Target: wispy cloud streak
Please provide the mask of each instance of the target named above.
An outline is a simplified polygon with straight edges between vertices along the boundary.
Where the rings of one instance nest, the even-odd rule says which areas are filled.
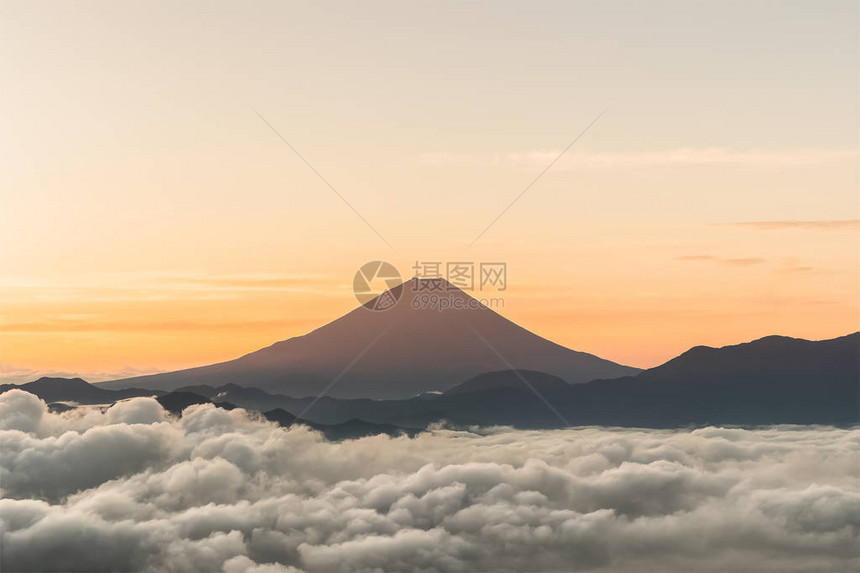
[[[779,230],[797,230],[820,231],[855,231],[860,230],[860,219],[846,219],[844,220],[795,220],[763,221],[724,223],[717,224],[720,226],[733,227],[754,230],[768,231]]]
[[[709,261],[731,266],[738,266],[740,267],[756,265],[766,262],[766,259],[754,257],[736,258],[723,258],[710,255],[687,255],[676,257],[676,260],[685,261]]]
[[[857,160],[860,156],[860,150],[810,150],[788,151],[740,150],[725,148],[681,148],[679,149],[648,152],[634,151],[600,152],[586,150],[568,157],[560,158],[554,166],[554,170],[644,168],[719,165],[734,165],[756,167],[795,167],[814,166],[836,162]],[[543,168],[548,162],[559,157],[559,149],[540,149],[485,156],[444,152],[420,154],[417,159],[419,163],[431,166],[498,166],[537,169]]]

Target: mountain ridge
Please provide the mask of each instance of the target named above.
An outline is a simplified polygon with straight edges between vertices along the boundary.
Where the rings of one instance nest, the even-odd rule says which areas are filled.
[[[568,425],[604,425],[628,427],[672,427],[718,425],[824,424],[845,426],[860,424],[860,331],[841,337],[817,341],[777,336],[719,348],[696,346],[661,365],[634,376],[571,385],[543,372],[489,371],[455,386],[453,392],[398,400],[319,398],[296,398],[232,384],[194,387],[210,401],[266,412],[280,408],[288,412],[303,412],[303,419],[315,424],[334,425],[357,419],[373,424],[389,424],[402,428],[422,429],[431,423],[445,420],[458,425],[508,425],[527,428],[553,428]],[[520,375],[530,381],[531,386],[522,383]],[[549,384],[533,383],[545,379]],[[739,359],[751,354],[754,359]],[[721,363],[731,368],[717,368]]]
[[[539,391],[556,391],[569,385],[562,379],[539,371],[529,370],[502,370],[480,374],[445,391],[442,396],[448,396],[480,392],[489,392],[512,387],[521,387],[527,384]]]
[[[0,393],[16,388],[31,392],[47,402],[56,402],[73,401],[83,404],[95,404],[111,402],[120,399],[142,396],[152,396],[162,394],[162,391],[139,388],[127,388],[116,390],[103,389],[80,378],[64,378],[43,376],[33,381],[19,385],[13,384],[0,384]]]

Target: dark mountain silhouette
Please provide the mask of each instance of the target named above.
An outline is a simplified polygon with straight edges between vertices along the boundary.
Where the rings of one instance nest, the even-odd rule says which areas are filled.
[[[582,383],[597,378],[611,378],[638,373],[638,369],[620,365],[589,354],[568,349],[535,335],[480,304],[466,293],[444,282],[413,279],[387,293],[399,297],[398,304],[386,311],[373,311],[363,306],[308,334],[280,342],[232,361],[179,371],[102,383],[100,387],[114,389],[138,386],[168,390],[197,385],[216,387],[231,383],[296,397],[315,396],[339,376],[337,383],[329,389],[328,395],[343,398],[409,398],[428,391],[441,391],[481,373],[507,367],[496,352],[517,369],[542,371],[562,378],[569,383]],[[433,295],[445,298],[451,308],[444,310],[427,303]],[[479,332],[495,350],[490,349],[474,332]]]
[[[275,422],[284,427],[288,427],[298,424],[305,425],[322,433],[329,440],[335,440],[355,439],[372,435],[385,434],[392,436],[396,436],[404,434],[411,436],[417,434],[418,430],[401,428],[391,424],[374,423],[354,418],[337,424],[325,424],[297,418],[292,414],[281,408],[277,408],[263,413],[264,417],[270,421]]]
[[[497,390],[508,388],[528,388],[526,382],[540,392],[551,392],[567,388],[568,384],[560,378],[541,372],[529,370],[504,370],[481,374],[463,383],[453,387],[444,392],[445,396]]]
[[[743,344],[719,348],[697,347],[662,365],[635,376],[611,380],[599,380],[544,395],[571,424],[583,425],[590,424],[657,427],[714,424],[759,425],[785,423],[816,424],[852,424],[860,422],[860,332],[831,340],[813,341],[774,336]],[[481,396],[484,403],[492,400],[493,406],[470,412],[467,404],[453,403],[446,405],[446,411],[460,420],[472,423],[510,423],[522,425],[538,425],[542,416],[552,426],[554,418],[549,411],[540,414],[541,401],[527,389],[519,388],[520,401],[511,396],[511,391]]]
[[[139,388],[130,388],[118,390],[105,389],[86,382],[80,378],[63,378],[43,377],[34,381],[20,385],[4,384],[0,386],[0,393],[14,388],[18,388],[34,394],[48,403],[55,402],[75,402],[81,404],[109,404],[121,399],[139,396],[151,396],[164,393],[163,392]]]
[[[156,399],[166,411],[181,416],[185,409],[192,405],[211,403],[220,408],[231,410],[237,407],[234,403],[222,400],[213,400],[206,396],[190,391],[156,392],[149,390],[134,389],[113,391],[101,389],[78,378],[73,379],[51,378],[46,377],[23,385],[0,385],[0,393],[13,389],[21,389],[29,392],[48,402],[49,410],[54,413],[61,413],[76,408],[63,402],[74,402],[81,405],[110,404],[123,399],[140,396],[157,396]],[[400,428],[392,424],[369,422],[355,418],[332,424],[326,424],[298,418],[280,407],[263,413],[265,418],[282,426],[290,426],[294,424],[303,424],[321,432],[328,440],[345,440],[380,434],[395,436],[403,434],[415,435],[416,430]],[[223,389],[216,389],[206,386],[198,388],[217,397],[231,391],[239,390],[249,396],[268,396],[270,402],[274,397],[258,389],[247,389],[237,386],[228,386]],[[261,408],[247,407],[252,410]]]
[[[174,414],[180,414],[186,408],[192,405],[210,403],[212,401],[203,396],[191,392],[179,391],[175,391],[164,394],[158,397],[157,400],[164,409]]]
[[[70,405],[63,402],[54,402],[47,404],[49,412],[56,414],[62,413],[70,410],[74,410],[77,406]]]
[[[263,417],[282,426],[287,427],[297,424],[305,425],[320,432],[329,440],[337,440],[354,439],[371,435],[384,434],[395,436],[403,434],[414,435],[418,431],[403,429],[392,424],[368,422],[357,418],[334,424],[325,424],[298,418],[291,413],[281,408],[276,408],[262,413]],[[157,400],[165,410],[180,416],[186,408],[193,405],[211,403],[218,407],[231,410],[237,407],[229,402],[214,402],[205,396],[187,391],[173,391],[158,397]]]
[[[228,384],[216,388],[199,386],[181,388],[176,391],[191,391],[190,388],[199,388],[212,400],[225,400],[244,408],[265,412],[274,409],[281,408],[291,411],[303,411],[305,406],[309,404],[314,398],[302,398],[298,399],[279,394],[272,394],[258,388],[245,387],[234,384]]]
[[[297,419],[295,415],[281,408],[276,408],[269,411],[263,412],[263,416],[269,421],[278,423],[279,425],[287,427],[293,424]]]
[[[194,393],[205,397],[211,399],[219,392],[211,386],[203,384],[205,385],[198,385],[186,386],[175,389],[174,391],[181,391]]]
[[[323,424],[310,422],[306,420],[302,420],[297,423],[305,424],[321,432],[328,440],[335,441],[351,439],[356,439],[373,435],[385,434],[394,437],[402,435],[413,437],[418,434],[420,430],[403,428],[392,424],[382,423],[375,423],[355,418],[336,424]]]
[[[551,375],[534,371],[495,371],[476,376],[440,395],[427,395],[405,400],[387,400],[320,398],[296,398],[232,384],[200,387],[215,400],[262,412],[269,419],[283,425],[306,424],[337,440],[366,434],[361,432],[393,434],[425,428],[429,423],[444,420],[460,425],[510,425],[527,428],[553,428],[568,425],[610,425],[632,427],[667,427],[719,425],[817,424],[852,425],[860,423],[860,332],[831,340],[813,341],[776,336],[722,348],[695,347],[664,364],[633,376],[569,385]],[[211,399],[193,392],[189,403],[204,403]],[[31,383],[35,393],[52,385]],[[67,387],[89,392],[79,381]],[[291,412],[303,412],[303,419],[297,421]],[[522,383],[521,375],[532,387]]]
[[[762,384],[766,381],[786,385],[793,381],[814,381],[817,377],[822,381],[852,375],[856,383],[859,372],[857,358],[860,347],[860,333],[854,333],[846,336],[829,340],[813,341],[782,336],[769,336],[747,343],[716,348],[705,346],[696,346],[662,365],[642,372],[635,377],[638,381],[650,381],[665,384],[675,384],[693,381],[698,384],[736,384],[739,380]]]
[[[404,400],[346,400],[322,397],[305,414],[306,418],[331,425],[354,418],[406,427],[420,428],[440,419],[459,424],[497,425],[505,424],[523,427],[559,427],[566,424],[544,403],[543,398],[570,424],[663,427],[716,424],[760,425],[784,423],[852,425],[860,422],[860,332],[830,340],[812,341],[782,337],[769,337],[743,344],[718,348],[696,347],[660,366],[635,376],[576,385],[561,385],[555,377],[534,372],[520,373],[540,392],[540,398],[513,371],[492,372],[476,377],[442,395]],[[313,401],[226,386],[218,391],[221,398],[260,409],[275,406],[303,412]]]

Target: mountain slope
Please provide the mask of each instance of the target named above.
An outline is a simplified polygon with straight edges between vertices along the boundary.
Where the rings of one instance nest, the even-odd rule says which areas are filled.
[[[438,296],[447,298],[451,308],[444,310],[430,306],[423,307],[428,281],[413,279],[390,291],[401,300],[390,310],[374,311],[361,307],[306,335],[289,339],[228,362],[173,372],[102,383],[103,388],[122,388],[137,386],[167,390],[196,385],[221,386],[229,383],[254,387],[295,397],[315,396],[337,378],[327,395],[344,398],[408,398],[427,391],[443,391],[462,381],[482,373],[508,367],[498,353],[517,369],[537,370],[563,378],[567,383],[581,383],[597,378],[611,378],[637,373],[638,369],[620,365],[586,353],[570,350],[536,335],[484,307],[466,293],[449,285]],[[477,336],[478,331],[493,349]]]

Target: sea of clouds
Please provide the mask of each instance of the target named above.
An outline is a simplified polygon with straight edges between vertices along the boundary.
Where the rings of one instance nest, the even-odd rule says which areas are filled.
[[[412,439],[379,436],[334,443],[303,427],[284,429],[242,410],[227,411],[207,405],[189,407],[180,419],[167,414],[153,398],[134,398],[101,411],[93,407],[53,415],[37,397],[17,389],[0,395],[1,571],[191,571],[237,573],[389,571],[781,571],[856,571],[860,554],[860,430],[823,427],[776,427],[753,430],[718,428],[674,431],[586,428],[577,430],[527,431],[497,428],[457,431],[439,428]]]

